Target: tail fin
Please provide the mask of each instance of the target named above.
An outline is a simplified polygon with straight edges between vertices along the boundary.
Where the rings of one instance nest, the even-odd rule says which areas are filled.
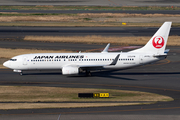
[[[130,51],[130,53],[152,53],[157,55],[161,55],[164,54],[165,49],[167,42],[171,26],[172,22],[165,22],[158,30],[154,35],[148,42],[145,46],[141,48],[136,50]]]

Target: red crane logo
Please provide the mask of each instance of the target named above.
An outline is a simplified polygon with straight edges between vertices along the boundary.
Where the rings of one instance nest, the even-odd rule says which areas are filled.
[[[159,36],[155,36],[157,37],[154,37],[152,43],[154,47],[158,49],[163,47],[164,45],[164,41],[163,37]]]

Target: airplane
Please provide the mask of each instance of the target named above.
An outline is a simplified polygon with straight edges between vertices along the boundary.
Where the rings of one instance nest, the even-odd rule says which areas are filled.
[[[76,53],[44,53],[28,54],[18,55],[3,63],[4,66],[8,68],[13,69],[14,72],[17,72],[21,74],[19,75],[23,75],[23,71],[30,70],[60,70],[62,71],[62,75],[77,75],[81,72],[84,71],[88,75],[90,75],[90,71],[94,70],[113,69],[118,70],[131,68],[155,62],[166,58],[169,51],[169,49],[165,50],[172,22],[164,22],[164,23],[147,43],[144,47],[134,50],[127,52],[108,52],[109,47],[110,43],[107,45],[101,53],[80,53],[82,52]]]

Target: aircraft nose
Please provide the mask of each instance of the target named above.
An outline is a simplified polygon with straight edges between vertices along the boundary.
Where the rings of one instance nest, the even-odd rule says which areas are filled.
[[[3,66],[8,67],[9,67],[9,62],[7,61],[3,63]]]

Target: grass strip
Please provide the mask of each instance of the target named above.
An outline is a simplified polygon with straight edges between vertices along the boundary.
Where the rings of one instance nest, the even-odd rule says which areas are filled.
[[[173,27],[176,26],[180,26],[180,24],[178,20],[180,19],[180,15],[178,14],[151,14],[141,14],[111,13],[88,13],[68,14],[63,14],[43,13],[10,13],[4,12],[6,13],[1,12],[3,13],[0,13],[0,26],[92,26],[118,26],[116,27],[125,26],[148,27],[149,26],[154,27],[158,27],[165,21],[173,20]],[[122,25],[125,21],[126,25]]]
[[[96,101],[149,101],[153,102],[160,101],[170,101],[174,100],[170,97],[156,94],[152,93],[144,92],[132,91],[122,90],[102,89],[81,88],[71,88],[51,87],[46,87],[26,86],[0,86],[0,102],[30,102],[28,103],[8,103],[1,105],[0,104],[0,109],[11,109],[40,108],[59,108],[68,107],[68,108],[73,107],[82,107],[103,106],[111,106],[122,105],[126,105],[127,103],[123,104],[123,103],[107,103],[99,104],[101,103],[96,103]],[[110,93],[110,98],[78,98],[78,93],[82,93],[83,90],[83,93]],[[60,103],[52,103],[55,102],[69,102],[67,101],[88,102],[92,102],[90,103],[79,103],[82,105],[78,106],[80,105],[76,103],[66,103],[68,104]],[[32,102],[53,102],[51,103],[34,103]],[[131,104],[133,103],[128,103]]]
[[[144,45],[148,42],[151,37],[140,36],[138,37],[124,37],[108,36],[110,37],[104,36],[99,36],[94,35],[90,36],[25,36],[24,40],[30,41],[34,41],[51,42],[63,42],[78,43],[95,44],[105,44],[109,43],[119,45]],[[180,36],[169,36],[167,45],[172,46],[180,46],[180,41],[179,43],[180,37]]]
[[[179,17],[180,15],[178,14],[163,14],[159,13],[149,14],[133,13],[26,13],[10,12],[0,12],[0,16],[2,17],[3,16],[37,16],[35,17],[40,16],[67,16],[82,17],[82,16],[85,17],[105,17],[109,18],[118,17]]]
[[[121,25],[122,25],[122,22],[126,22],[128,26],[132,24],[130,23],[145,24],[147,25],[148,23],[155,24],[164,22],[165,19],[167,21],[173,19],[173,22],[175,25],[179,23],[179,21],[180,15],[178,14],[154,14],[137,14],[119,13],[87,13],[69,14],[62,14],[36,13],[10,13],[4,12],[6,13],[0,13],[0,22],[3,22],[0,24],[4,25],[2,23],[6,24],[9,22],[13,22],[14,24],[14,25],[19,22],[29,22],[27,23],[35,22],[33,23],[40,22],[47,22],[51,23],[58,22],[59,24],[64,23],[74,23],[74,24],[82,26],[81,23],[90,23],[96,25],[96,23],[100,24],[110,24],[117,23]]]
[[[79,101],[83,102],[98,101],[166,101],[173,100],[171,97],[160,95],[152,93],[144,92],[132,91],[122,90],[102,89],[81,88],[71,88],[51,87],[46,87],[28,86],[1,86],[0,89],[0,102],[56,102]],[[110,98],[78,98],[78,93],[82,93],[83,90],[83,93],[110,93]]]
[[[0,109],[6,110],[13,109],[39,109],[54,108],[78,108],[93,107],[101,107],[108,106],[106,107],[111,106],[121,106],[132,105],[136,105],[143,104],[141,103],[0,103]],[[150,104],[151,102],[150,103],[142,103],[144,104]]]

